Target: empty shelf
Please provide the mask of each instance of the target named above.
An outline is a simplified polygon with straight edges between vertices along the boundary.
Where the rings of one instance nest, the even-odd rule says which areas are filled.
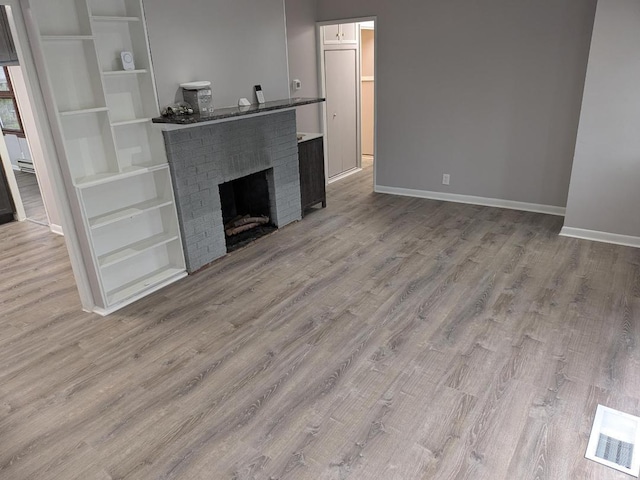
[[[123,121],[118,121],[110,124],[114,127],[123,126],[141,123],[146,123],[151,121],[151,118],[138,118],[136,119],[127,120]]]
[[[178,239],[179,238],[176,234],[164,232],[160,234],[134,243],[126,246],[104,255],[98,257],[98,262],[101,268],[105,268],[129,259],[137,255],[162,245],[169,243]]]
[[[93,21],[110,22],[139,22],[141,18],[130,16],[132,17],[126,16],[101,16],[95,15],[91,17]]]
[[[91,41],[95,38],[91,35],[43,35],[41,37],[42,41],[48,42],[57,41]]]
[[[140,74],[144,74],[148,72],[148,70],[144,69],[137,69],[135,70],[120,70],[108,71],[104,71],[101,73],[105,76],[116,76],[125,75]]]
[[[82,188],[87,188],[119,180],[133,176],[150,172],[166,167],[166,164],[141,166],[133,166],[125,168],[120,172],[107,172],[79,178],[75,179],[75,186]]]
[[[155,287],[176,277],[185,275],[185,269],[169,265],[163,268],[157,270],[146,276],[124,285],[117,289],[107,292],[107,298],[109,305],[113,305],[127,299],[148,289]]]
[[[68,111],[63,111],[59,112],[61,117],[90,114],[101,112],[105,112],[109,109],[106,107],[96,107],[92,108],[84,109]]]
[[[125,219],[129,219],[153,210],[159,209],[163,207],[171,205],[173,201],[161,198],[157,198],[143,202],[121,209],[98,216],[89,219],[90,228],[95,229],[109,225]]]

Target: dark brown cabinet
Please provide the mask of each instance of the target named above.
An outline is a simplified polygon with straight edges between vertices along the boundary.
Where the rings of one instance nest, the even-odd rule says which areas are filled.
[[[11,195],[9,189],[4,170],[0,163],[0,224],[6,223],[12,221],[14,218],[14,209]]]
[[[300,141],[298,145],[299,155],[299,165],[301,194],[302,214],[304,216],[305,210],[316,204],[321,203],[323,208],[326,207],[325,175],[324,164],[323,137]]]

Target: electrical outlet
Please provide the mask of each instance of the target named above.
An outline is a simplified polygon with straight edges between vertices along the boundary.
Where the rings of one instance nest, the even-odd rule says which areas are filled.
[[[442,180],[442,184],[445,185],[450,185],[450,175],[448,174],[443,174]]]

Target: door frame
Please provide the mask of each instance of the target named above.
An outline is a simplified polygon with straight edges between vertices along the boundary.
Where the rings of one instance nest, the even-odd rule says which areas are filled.
[[[9,194],[12,200],[15,211],[14,218],[17,221],[26,221],[26,214],[20,193],[8,150],[4,136],[4,134],[0,134],[0,155],[1,163],[0,167],[4,171],[9,189]]]
[[[326,98],[325,64],[322,26],[350,23],[357,23],[356,35],[358,40],[357,91],[357,110],[356,114],[357,122],[356,129],[357,133],[357,168],[342,175],[338,175],[330,180],[328,173],[328,143],[327,113],[326,102],[321,103],[321,125],[323,136],[324,148],[325,182],[328,184],[346,177],[361,170],[362,160],[362,143],[361,139],[362,131],[361,104],[361,55],[360,40],[361,36],[360,27],[360,22],[374,22],[374,65],[374,142],[373,189],[376,184],[377,172],[377,113],[378,103],[376,78],[378,65],[377,59],[378,43],[377,27],[378,23],[377,16],[369,16],[316,22],[317,57],[320,92],[321,98]]]
[[[46,217],[46,225],[53,234],[63,235],[62,227],[52,220],[59,221],[59,217],[53,196],[51,182],[47,167],[43,162],[44,156],[37,125],[34,115],[34,109],[31,104],[31,99],[28,93],[27,82],[23,66],[16,65],[9,68],[16,101],[22,122],[24,137],[35,172],[35,176]],[[17,212],[16,221],[32,220],[26,214],[23,206],[22,193],[17,187],[13,197]],[[20,171],[11,165],[12,176],[15,180],[15,170]],[[6,146],[6,141],[4,147],[0,143],[0,150]],[[41,224],[43,222],[35,221],[35,223]],[[4,0],[0,0],[1,5]]]
[[[362,70],[362,30],[369,30],[373,31],[374,37],[374,44],[376,40],[375,25],[375,21],[373,27],[358,25],[358,41],[360,46],[359,53],[359,63],[361,71],[360,72],[359,84],[360,90],[360,114],[362,111],[362,77],[363,79]],[[374,71],[376,64],[375,59],[376,51],[375,44],[374,46]],[[360,130],[361,133],[360,144],[362,148],[362,122]],[[374,72],[374,90],[375,88],[375,70]],[[361,159],[364,154],[361,150]],[[374,108],[376,103],[374,99]],[[375,161],[375,155],[374,157],[374,163]],[[375,138],[375,131],[374,136]]]

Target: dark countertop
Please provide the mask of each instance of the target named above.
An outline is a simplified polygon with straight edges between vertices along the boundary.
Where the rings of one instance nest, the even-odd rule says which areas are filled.
[[[298,143],[302,143],[308,141],[314,140],[319,138],[323,138],[323,134],[321,133],[313,133],[301,132],[297,132],[297,135]]]
[[[252,115],[272,111],[296,107],[304,105],[319,103],[324,102],[324,98],[299,98],[271,101],[265,103],[261,105],[255,104],[245,107],[231,107],[215,109],[213,114],[204,116],[199,114],[188,115],[184,116],[162,117],[157,117],[152,119],[153,123],[163,124],[186,125],[225,119],[235,117]]]

